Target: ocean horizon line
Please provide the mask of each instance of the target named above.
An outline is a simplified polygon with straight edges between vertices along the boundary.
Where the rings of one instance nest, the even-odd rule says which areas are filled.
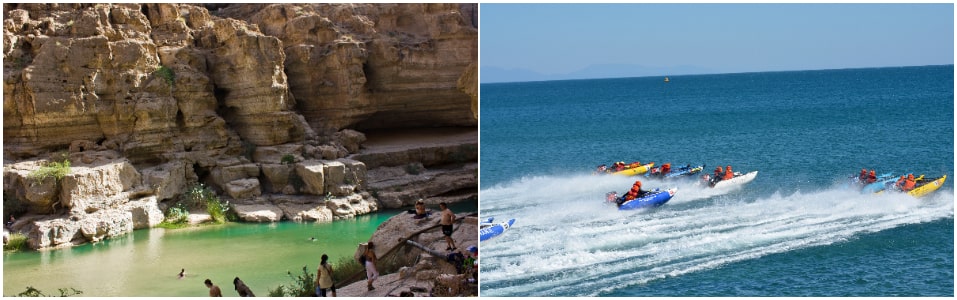
[[[938,67],[954,66],[954,64],[935,64],[933,65],[918,65],[896,66],[860,67],[835,68],[823,69],[786,70],[752,71],[708,73],[695,73],[673,74],[650,75],[615,77],[574,78],[553,79],[541,80],[513,81],[501,81],[483,82],[481,79],[481,67],[479,73],[479,85],[492,84],[530,83],[543,82],[566,81],[601,80],[612,79],[639,78],[655,78],[693,76],[722,75],[744,74],[767,73],[807,72],[810,71],[828,71],[851,70],[882,69],[905,68]],[[524,69],[514,69],[517,71],[529,71]]]

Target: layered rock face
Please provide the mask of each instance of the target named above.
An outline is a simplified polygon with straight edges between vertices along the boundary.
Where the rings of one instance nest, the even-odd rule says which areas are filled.
[[[249,20],[260,27],[264,33],[281,39],[287,53],[286,71],[290,79],[289,88],[297,97],[297,107],[316,131],[337,130],[343,128],[371,129],[394,128],[396,123],[415,127],[442,124],[453,126],[476,126],[477,101],[475,67],[477,59],[477,31],[468,12],[463,12],[459,4],[347,4],[341,5],[261,4],[227,7],[220,13],[224,16]],[[460,88],[460,79],[467,83]]]
[[[391,166],[421,163],[421,156],[394,157],[386,153],[365,153],[366,130],[459,127],[474,131],[477,123],[477,51],[476,4],[218,4],[215,9],[185,4],[4,4],[3,36],[4,150],[4,193],[35,215],[34,222],[18,222],[24,230],[40,230],[30,238],[39,248],[111,236],[156,223],[156,212],[177,201],[189,185],[205,183],[230,202],[244,220],[257,222],[285,220],[330,221],[412,203],[405,198],[447,197],[450,190],[477,189],[477,178],[446,188],[427,188],[448,183],[422,181],[400,201],[381,201],[367,189],[367,173],[378,174],[382,159],[393,159]],[[72,173],[60,180],[33,181],[29,176],[54,152],[67,153],[73,163]],[[426,163],[442,174],[472,172],[462,159],[445,154],[438,161]],[[405,148],[436,152],[432,146],[410,144]],[[474,196],[468,195],[442,200],[452,202]],[[477,146],[464,157],[477,158]],[[376,189],[388,189],[393,186],[378,184]]]

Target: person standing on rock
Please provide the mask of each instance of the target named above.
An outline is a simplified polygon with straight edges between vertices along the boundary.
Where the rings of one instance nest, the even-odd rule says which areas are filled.
[[[374,244],[370,241],[367,246],[366,250],[360,258],[364,261],[363,264],[365,265],[367,276],[367,285],[368,291],[374,290],[373,284],[374,280],[379,276],[378,272],[376,269],[377,257],[374,251]]]
[[[219,287],[213,284],[210,279],[206,279],[204,283],[209,289],[209,296],[212,297],[221,297],[223,296]]]
[[[457,249],[454,241],[451,236],[453,232],[453,223],[455,220],[455,216],[453,212],[448,208],[446,203],[443,202],[439,204],[441,212],[440,224],[448,246],[446,250],[450,250],[453,251]]]

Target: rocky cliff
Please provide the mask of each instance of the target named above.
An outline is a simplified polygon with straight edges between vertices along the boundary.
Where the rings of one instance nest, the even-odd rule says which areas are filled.
[[[16,209],[28,215],[16,223],[38,248],[95,240],[158,224],[166,207],[178,200],[188,186],[201,182],[215,189],[245,221],[312,220],[327,221],[368,213],[381,207],[409,206],[417,197],[451,202],[477,197],[477,4],[218,4],[206,6],[187,4],[3,4],[4,202],[21,205]],[[59,180],[35,180],[29,175],[55,157],[72,162],[71,173]],[[467,137],[441,143],[449,129]]]

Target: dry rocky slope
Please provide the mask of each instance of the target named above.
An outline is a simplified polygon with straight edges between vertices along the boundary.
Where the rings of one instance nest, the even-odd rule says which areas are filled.
[[[194,184],[203,183],[215,190],[247,222],[271,222],[286,220],[325,222],[365,214],[378,209],[408,206],[421,197],[431,204],[477,199],[477,4],[211,4],[206,6],[195,4],[3,4],[4,191],[5,217],[12,211],[22,211],[13,229],[27,233],[32,248],[60,247],[97,240],[156,225],[164,219],[162,212]],[[53,158],[69,158],[72,171],[60,180],[31,178],[30,174]]]

